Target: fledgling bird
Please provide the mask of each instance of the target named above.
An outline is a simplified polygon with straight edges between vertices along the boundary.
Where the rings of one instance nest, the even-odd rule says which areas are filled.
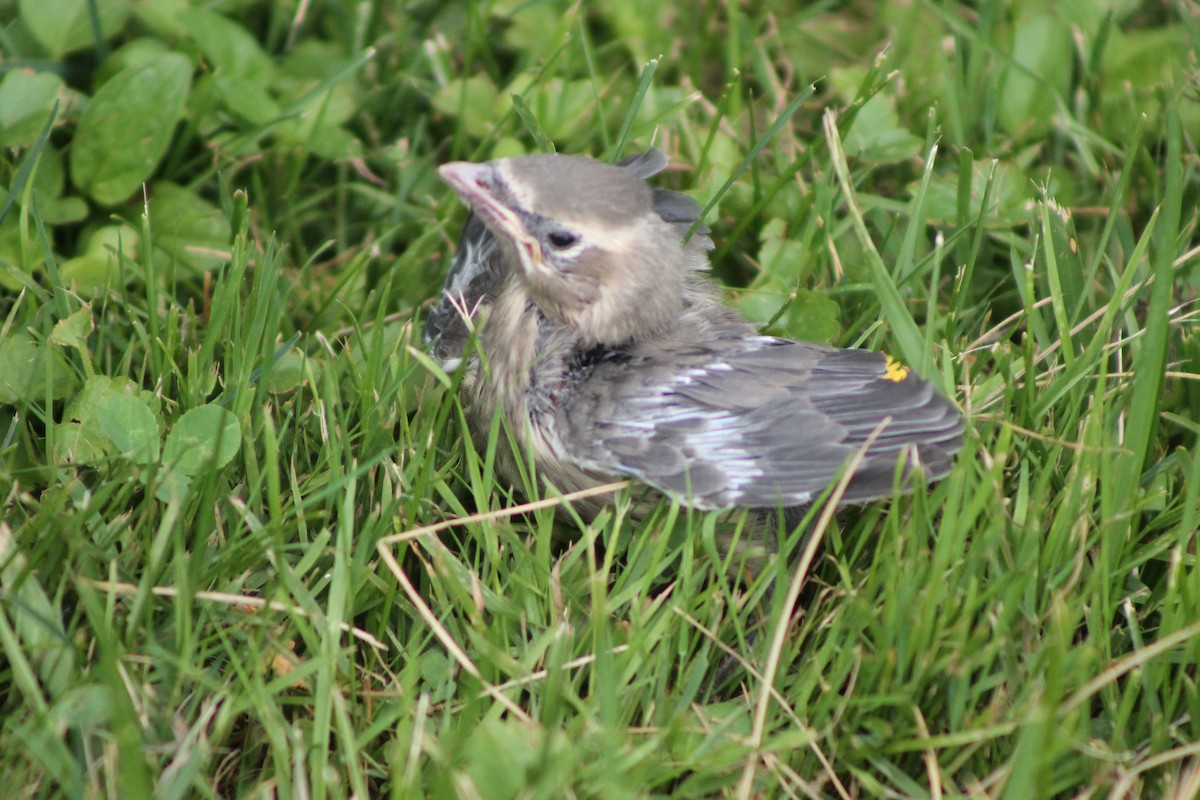
[[[762,335],[724,303],[707,275],[708,229],[701,227],[686,243],[683,238],[699,217],[700,207],[684,194],[650,187],[645,180],[667,164],[662,153],[654,149],[615,166],[580,156],[535,155],[478,163],[454,162],[439,167],[440,176],[473,210],[442,297],[427,321],[426,338],[434,355],[452,368],[476,323],[485,363],[472,362],[462,387],[473,437],[484,442],[496,412],[504,416],[542,481],[567,492],[630,477],[698,509],[796,507],[811,502],[837,478],[855,453],[874,435],[845,490],[842,502],[862,502],[893,493],[898,464],[907,476],[917,464],[926,481],[945,476],[962,441],[963,421],[955,407],[928,383],[881,354]],[[497,471],[509,483],[519,483],[518,456],[502,448]]]

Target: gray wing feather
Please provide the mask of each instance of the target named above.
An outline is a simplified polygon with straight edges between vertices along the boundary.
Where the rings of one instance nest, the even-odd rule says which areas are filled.
[[[910,373],[902,381],[889,376],[886,356],[868,351],[835,349],[807,343],[753,336],[706,356],[695,353],[679,362],[677,353],[644,355],[636,368],[598,370],[561,418],[565,441],[585,443],[578,454],[584,468],[633,476],[699,508],[770,507],[808,503],[836,479],[853,454],[879,429],[842,499],[849,503],[891,495],[898,463],[907,474],[919,463],[927,480],[945,476],[961,443],[963,425],[960,413],[927,382]],[[653,375],[648,379],[621,382],[621,372]],[[652,368],[655,360],[663,361],[661,370]]]

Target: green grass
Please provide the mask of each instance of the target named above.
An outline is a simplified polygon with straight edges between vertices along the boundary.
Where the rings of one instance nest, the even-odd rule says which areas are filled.
[[[624,0],[585,10],[566,2],[327,4],[223,3],[185,11],[171,2],[0,2],[0,374],[0,767],[6,796],[391,797],[1184,797],[1200,793],[1200,580],[1195,537],[1200,521],[1200,342],[1195,329],[1198,93],[1193,51],[1200,26],[1187,4],[1001,3],[710,4],[686,15]],[[717,517],[665,504],[649,520],[630,520],[628,488],[614,487],[612,508],[588,526],[555,522],[555,499],[496,484],[489,452],[471,448],[453,385],[420,352],[421,306],[437,295],[464,212],[433,171],[442,162],[550,148],[614,158],[657,143],[675,166],[659,183],[688,191],[710,210],[715,271],[742,312],[784,334],[891,351],[951,392],[967,415],[967,442],[950,477],[913,495],[813,519],[753,583],[740,582],[718,546]],[[732,658],[738,678],[714,691],[713,674]]]

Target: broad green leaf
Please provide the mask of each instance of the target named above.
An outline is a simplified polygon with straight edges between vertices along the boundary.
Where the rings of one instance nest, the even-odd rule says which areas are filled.
[[[1188,34],[1184,26],[1174,25],[1161,28],[1138,29],[1126,31],[1114,28],[1109,36],[1103,55],[1101,97],[1097,117],[1104,134],[1119,142],[1138,125],[1143,114],[1147,117],[1146,124],[1151,131],[1158,126],[1163,105],[1162,92],[1173,92],[1172,86],[1186,70],[1189,57],[1194,55],[1194,48],[1190,48]],[[1186,131],[1200,131],[1200,105],[1196,101],[1194,92],[1185,91],[1171,94],[1171,103],[1177,107]]]
[[[218,208],[197,196],[194,192],[174,184],[163,182],[152,185],[149,207],[150,222],[156,262],[169,259],[198,273],[215,269],[227,261],[231,235],[228,219]]]
[[[95,328],[90,307],[85,307],[56,323],[50,337],[50,341],[55,344],[80,350],[85,350],[87,346],[87,339]]]
[[[297,350],[292,349],[283,354],[280,358],[271,365],[268,382],[269,391],[273,393],[283,393],[293,390],[303,382],[306,376],[307,358]]]
[[[564,34],[571,24],[570,16],[563,14],[561,8],[548,4],[523,2],[514,4],[512,9],[503,11],[509,23],[503,29],[503,40],[516,52],[520,52],[523,57],[535,62],[543,60],[561,43]]]
[[[754,285],[739,293],[731,303],[745,318],[757,327],[764,326],[777,315],[787,299],[787,290],[775,282],[768,279],[756,280]]]
[[[159,453],[159,430],[157,421],[152,411],[140,397],[114,393],[106,393],[97,399],[89,413],[99,424],[100,428],[110,439],[118,451],[136,463],[149,464],[157,461]]]
[[[783,219],[773,218],[764,225],[759,235],[762,242],[757,258],[763,276],[774,276],[792,281],[800,279],[805,273],[805,260],[801,251],[800,244],[788,238],[787,225]]]
[[[182,117],[190,86],[192,66],[186,57],[176,54],[166,54],[142,66],[125,68],[101,87],[81,118],[71,154],[71,171],[74,182],[97,202],[110,207],[124,201],[152,176],[167,149],[176,125]]]
[[[178,17],[185,25],[189,35],[199,47],[214,74],[251,81],[263,85],[269,84],[274,76],[274,63],[247,28],[216,12],[204,7],[195,7],[184,10]]]
[[[27,333],[20,332],[0,337],[0,404],[14,404],[23,400],[40,400],[44,399],[47,383],[46,369],[50,369],[49,384],[51,399],[59,399],[70,395],[76,386],[75,374],[59,350],[37,342]]]
[[[804,284],[810,259],[806,258],[801,244],[789,238],[785,221],[774,217],[764,225],[760,233],[761,244],[757,256],[760,272],[748,288],[741,292],[733,303],[749,321],[770,333],[810,341],[831,342],[840,332],[840,306],[827,295],[798,288]]]
[[[54,103],[66,89],[62,79],[53,73],[45,72],[35,73],[23,70],[12,70],[0,82],[0,144],[9,147],[28,147],[35,143],[51,113]]]
[[[43,350],[32,337],[20,332],[13,336],[7,336],[0,343],[0,403],[14,403],[29,396],[40,368]]]
[[[281,140],[299,145],[314,156],[329,161],[336,161],[362,157],[363,149],[360,141],[351,133],[340,125],[323,123],[315,125],[307,124],[307,120],[319,119],[320,114],[305,111],[301,120],[289,120],[278,125],[275,129]]]
[[[783,315],[776,324],[787,336],[806,341],[831,342],[841,333],[840,308],[839,304],[829,296],[821,292],[802,289],[794,292],[788,302]]]
[[[923,140],[901,125],[891,97],[880,92],[866,102],[859,110],[852,126],[845,136],[844,143],[848,154],[863,162],[872,163],[886,163],[906,160],[920,155],[923,144]]]
[[[734,305],[751,323],[764,328],[764,332],[806,341],[830,342],[841,333],[840,308],[836,301],[825,294],[804,289],[796,289],[780,280],[769,279],[747,290],[734,301]]]
[[[545,769],[546,764],[563,764],[562,757],[554,757],[567,749],[567,736],[557,729],[534,728],[516,720],[487,719],[474,728],[459,754],[472,785],[480,796],[491,798],[513,798],[531,796],[536,788],[544,790],[546,796],[568,796],[572,772],[561,768],[554,770]]]
[[[122,377],[111,377],[103,375],[96,375],[87,379],[77,396],[72,399],[65,410],[65,418],[87,424],[89,421],[96,422],[92,412],[97,402],[103,397],[110,395],[141,396],[144,402],[148,399],[146,394],[130,379]]]
[[[722,131],[718,131],[709,142],[707,153],[707,168],[704,174],[700,176],[694,189],[689,193],[703,208],[707,208],[714,198],[722,189],[728,178],[738,167],[742,159],[741,149],[736,139]],[[709,219],[717,218],[719,211],[729,206],[742,207],[751,197],[752,189],[748,181],[739,181],[730,186],[717,205],[711,209]]]
[[[116,260],[113,255],[106,253],[96,253],[88,252],[81,256],[73,257],[61,262],[59,268],[63,284],[83,296],[92,297],[96,291],[113,282]]]
[[[855,113],[852,124],[844,133],[843,143],[847,154],[860,162],[873,163],[887,163],[919,157],[924,141],[902,125],[896,108],[895,87],[893,83],[870,96]],[[869,70],[863,65],[830,70],[829,82],[846,104],[860,100],[864,80],[869,80]]]
[[[17,290],[30,281],[30,276],[43,266],[45,254],[41,248],[32,249],[23,245],[23,241],[29,238],[28,229],[20,223],[20,214],[10,213],[0,223],[0,289]],[[5,194],[0,191],[0,199]]]
[[[66,425],[60,427],[59,447],[74,461],[83,463],[95,460],[102,456],[121,452],[139,463],[149,463],[157,459],[159,438],[159,422],[151,407],[154,397],[127,378],[96,375],[89,378],[68,405],[64,417],[79,422],[78,427]]]
[[[183,415],[167,437],[163,452],[163,462],[168,468],[188,476],[197,474],[206,469],[218,469],[228,464],[240,449],[241,431],[236,417],[229,411],[217,405],[210,404],[192,409]]]
[[[157,499],[164,503],[176,502],[185,497],[192,482],[191,476],[184,474],[178,470],[167,466],[158,476],[160,480],[156,488],[155,495]]]
[[[539,740],[543,738],[542,732],[528,726],[512,725],[507,720],[489,719],[476,727],[467,740],[463,755],[473,785],[483,796],[499,798],[517,798],[527,786],[527,773],[535,768],[535,759],[541,751]]]
[[[491,150],[490,158],[496,159],[526,155],[528,151],[524,144],[517,138],[510,136],[506,136],[497,139]]]
[[[1188,33],[1184,26],[1167,26],[1126,31],[1118,29],[1112,31],[1103,55],[1102,65],[1106,91],[1123,94],[1130,90],[1139,91],[1171,85],[1188,53]]]
[[[173,51],[163,40],[146,37],[139,37],[123,44],[108,55],[95,71],[92,82],[95,87],[103,86],[119,73],[126,69],[145,66]]]
[[[211,84],[229,111],[255,126],[265,125],[281,116],[281,109],[278,103],[264,86],[257,81],[226,75],[216,75],[211,77]]]
[[[456,119],[463,131],[472,137],[481,138],[489,134],[495,126],[497,118],[495,111],[499,101],[499,95],[495,86],[489,78],[483,75],[476,75],[469,78],[454,80],[440,87],[432,99],[433,107],[440,113]]]
[[[126,224],[103,226],[95,230],[89,238],[83,254],[60,263],[60,273],[63,283],[81,294],[88,295],[107,285],[115,285],[120,282],[120,270],[119,255],[123,254],[126,261],[126,268],[137,268],[140,238],[138,231]]]
[[[94,426],[86,426],[78,422],[64,422],[58,426],[54,442],[56,454],[66,462],[76,464],[88,464],[97,462],[107,455],[112,446],[110,439]]]
[[[70,688],[50,710],[49,717],[57,729],[91,732],[103,728],[110,723],[112,716],[112,697],[108,687],[99,683],[87,683]]]
[[[306,40],[300,44],[283,60],[271,89],[281,108],[281,121],[274,126],[273,133],[280,141],[298,146],[321,159],[334,160],[363,157],[363,145],[343,124],[352,118],[359,109],[359,101],[352,78],[355,62],[346,59],[340,48],[327,43]]]
[[[46,226],[77,222],[88,215],[88,206],[82,198],[69,194],[65,198],[62,193],[66,180],[64,165],[61,152],[54,145],[46,144],[37,155],[37,164],[29,178],[32,189],[32,207],[36,207],[38,216]],[[7,258],[18,264],[23,256],[34,259],[33,267],[41,266],[46,254],[41,247],[20,250],[20,226],[17,216],[11,210],[0,224],[0,261]],[[14,198],[19,206],[26,206],[25,196]],[[7,199],[5,191],[0,188],[0,206]]]
[[[65,186],[66,170],[64,156],[60,150],[47,142],[38,155],[38,162],[31,178],[33,189],[39,212],[43,211],[45,203],[62,195]],[[17,202],[22,202],[20,197]]]
[[[43,221],[47,226],[56,225],[64,225],[83,221],[88,216],[88,208],[86,202],[81,198],[72,196],[53,198],[39,204],[39,212]]]
[[[86,218],[88,211],[86,201],[73,193],[63,195],[66,168],[63,154],[56,148],[48,144],[40,152],[36,169],[33,174],[33,196],[37,211],[43,223],[49,226],[78,222]]]
[[[65,180],[65,168],[62,153],[47,142],[37,156],[37,164],[31,175],[32,199],[41,220],[47,227],[81,221],[88,215],[88,206],[82,198],[72,194],[63,196]],[[20,252],[20,227],[17,216],[11,212],[0,224],[0,262],[9,257],[15,263],[19,259],[7,256],[7,252]],[[43,263],[45,251],[39,247],[32,251],[26,250],[24,254],[35,259],[35,268]],[[14,199],[19,206],[25,206],[24,196]],[[6,200],[6,193],[0,188],[0,205]]]
[[[140,0],[134,9],[134,15],[147,29],[167,39],[182,39],[187,37],[189,33],[183,21],[184,14],[190,7],[188,0]]]
[[[306,146],[314,136],[329,136],[319,129],[337,128],[354,117],[359,108],[359,102],[349,68],[352,62],[344,56],[341,49],[328,43],[307,40],[301,42],[283,61],[272,89],[280,96],[280,103],[289,119],[277,127],[276,132],[281,139]]]
[[[1010,57],[1016,62],[1005,71],[997,101],[997,118],[1009,133],[1024,140],[1043,135],[1048,131],[1069,88],[1073,54],[1070,30],[1060,18],[1051,12],[1026,14],[1016,21]]]
[[[92,0],[20,0],[18,4],[20,19],[53,60],[58,60],[66,53],[97,44],[92,16]],[[122,29],[128,17],[130,9],[130,0],[99,0],[93,4],[99,24],[100,34],[103,39],[110,38]]]
[[[1032,187],[1020,167],[1010,162],[1002,161],[997,163],[989,200],[989,207],[981,222],[988,228],[1008,228],[1029,222],[1033,198]],[[927,220],[940,224],[954,225],[958,218],[958,191],[959,179],[958,174],[948,173],[934,176],[930,181],[925,199],[924,214]],[[974,161],[972,168],[971,190],[968,209],[971,219],[979,218],[984,195],[992,168],[991,160]],[[920,180],[910,183],[909,190],[915,195],[920,185]]]
[[[100,227],[93,231],[89,237],[85,249],[86,253],[115,254],[122,251],[127,258],[136,259],[139,251],[140,235],[136,229],[127,224],[115,224]]]
[[[566,138],[587,120],[591,119],[595,98],[590,82],[581,80],[568,82],[557,78],[534,85],[530,85],[529,76],[523,74],[508,87],[488,124],[494,126],[495,120],[508,111],[513,102],[512,95],[519,95],[526,104],[543,131],[552,141]]]

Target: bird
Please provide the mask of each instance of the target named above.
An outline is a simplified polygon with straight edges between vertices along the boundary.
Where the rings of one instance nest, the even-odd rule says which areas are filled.
[[[763,514],[811,505],[855,463],[839,501],[844,504],[868,502],[947,475],[963,442],[964,419],[953,403],[910,369],[882,353],[765,335],[726,303],[708,273],[712,240],[698,204],[684,193],[651,186],[647,180],[666,168],[666,157],[653,147],[616,165],[579,155],[536,154],[479,162],[449,162],[438,167],[439,176],[471,209],[442,294],[427,319],[424,336],[431,353],[447,370],[464,366],[461,394],[472,438],[483,447],[497,414],[508,423],[517,451],[501,442],[495,467],[501,478],[516,487],[530,459],[539,481],[566,493],[628,478],[645,489],[647,509],[664,496],[701,511],[751,509]],[[591,517],[607,501],[595,498],[577,504],[579,513]]]

